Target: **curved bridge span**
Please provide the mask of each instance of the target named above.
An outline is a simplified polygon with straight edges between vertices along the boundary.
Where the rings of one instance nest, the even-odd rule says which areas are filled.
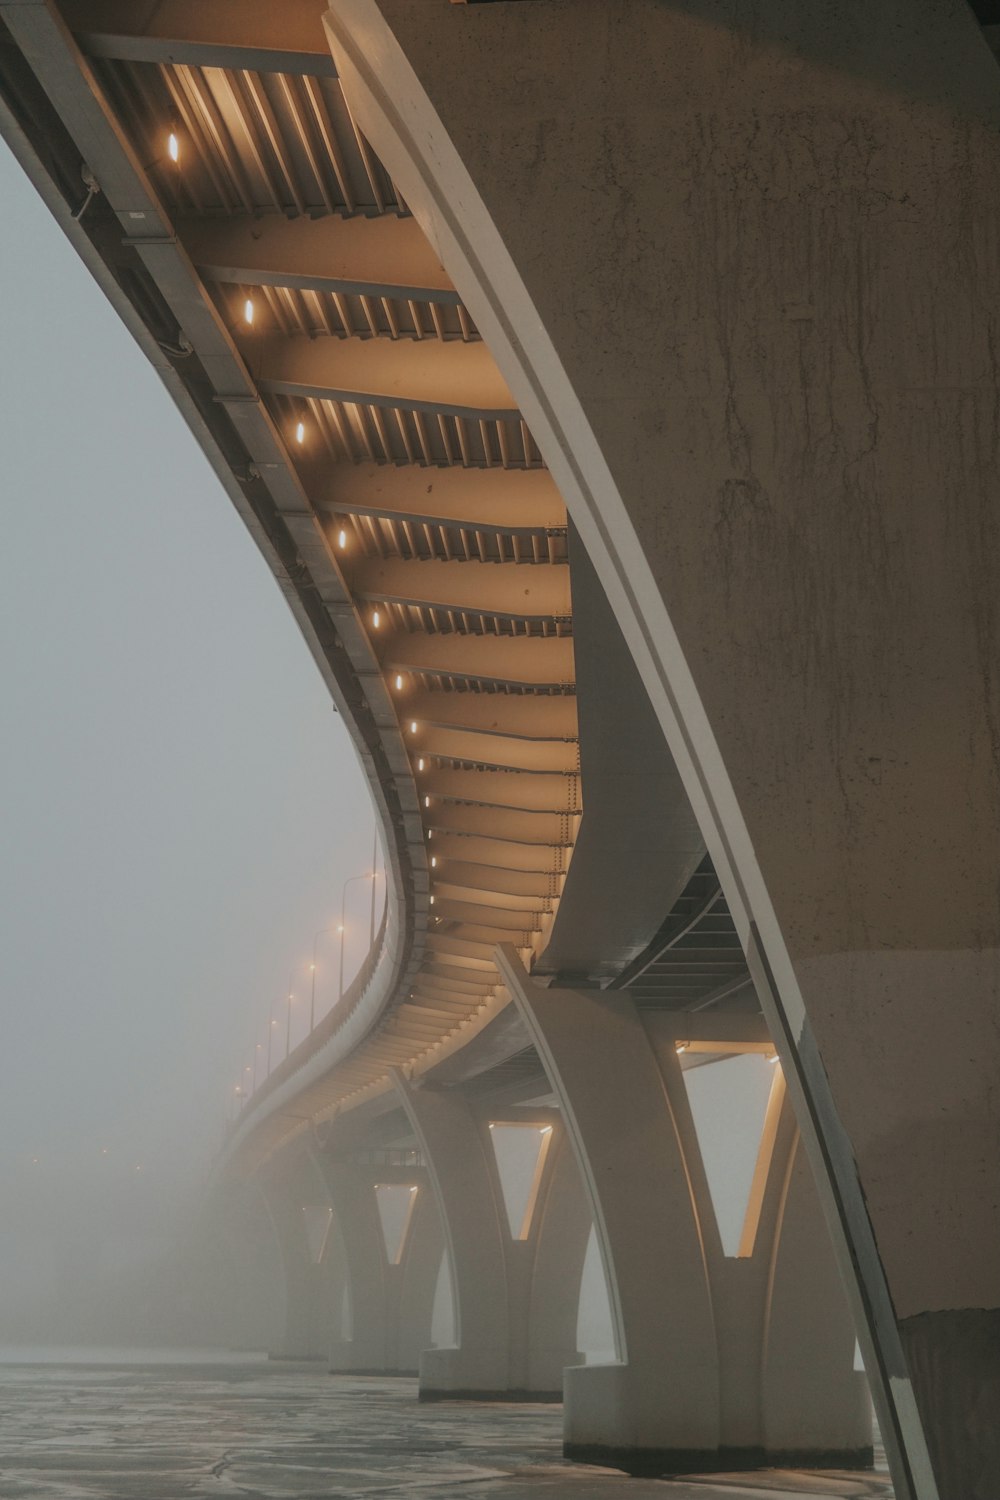
[[[0,0],[0,126],[39,191],[158,372],[269,563],[354,742],[383,830],[388,900],[375,947],[341,1003],[258,1089],[229,1134],[219,1172],[259,1180],[273,1217],[288,1280],[288,1353],[320,1353],[340,1370],[420,1370],[423,1398],[564,1397],[567,1453],[653,1474],[783,1463],[841,1468],[871,1462],[870,1406],[852,1355],[856,1329],[900,1498],[995,1494],[1000,1472],[990,1397],[998,1379],[996,1147],[997,856],[983,832],[999,816],[993,333],[979,286],[996,229],[1000,93],[992,49],[1000,16],[950,0],[838,0],[816,17],[783,0],[765,14],[698,0],[285,0]],[[698,1069],[726,1079],[761,1063],[768,1073],[737,1244],[725,1243],[708,1167],[712,1149],[697,1111]],[[594,1233],[608,1288],[616,1358],[582,1366],[574,1321],[588,1235]],[[449,1347],[430,1348],[431,1306],[443,1254],[457,1326]],[[533,1151],[514,1213],[500,1140],[519,1129]]]

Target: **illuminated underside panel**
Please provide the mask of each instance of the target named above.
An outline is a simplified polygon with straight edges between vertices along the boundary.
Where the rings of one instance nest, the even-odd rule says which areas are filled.
[[[295,1095],[297,1114],[317,1116],[381,1086],[390,1067],[409,1067],[492,1012],[498,986],[494,945],[513,941],[527,961],[544,947],[572,852],[581,812],[566,511],[513,399],[465,307],[349,112],[326,47],[319,4],[171,0],[152,8],[111,0],[24,6],[0,2],[0,14],[21,54],[7,47],[5,130],[80,250],[155,363],[270,561],[352,733],[383,824],[392,891],[387,927],[342,1016],[328,1019],[270,1078],[244,1112],[239,1129],[242,1160],[257,1161],[289,1132],[274,1103]]]

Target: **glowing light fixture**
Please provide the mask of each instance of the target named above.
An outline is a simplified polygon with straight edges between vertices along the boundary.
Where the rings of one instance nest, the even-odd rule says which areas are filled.
[[[372,618],[372,622],[373,628],[378,629],[380,626],[380,613],[377,609],[373,611]]]
[[[411,735],[416,734],[417,730],[417,721],[410,721],[409,731]]]
[[[430,796],[425,796],[424,802],[425,808],[430,808]]]
[[[244,307],[244,320],[248,326],[253,326],[255,310],[253,300],[249,297],[245,300]]]
[[[689,1044],[686,1042],[678,1042],[675,1047],[675,1051],[679,1054],[685,1053],[688,1049]]]
[[[179,163],[179,139],[175,131],[169,133],[167,146],[169,158],[175,163]]]
[[[424,758],[418,758],[418,770],[423,771],[425,767],[425,763]]]
[[[437,857],[432,855],[430,862],[431,868],[436,868],[437,862]]]
[[[299,445],[304,444],[305,434],[305,426],[304,422],[300,420],[296,425],[295,434],[296,440]]]
[[[341,550],[345,550],[347,543],[347,535],[345,529],[341,528],[338,534],[338,545]]]
[[[401,674],[397,673],[395,677],[395,689],[399,692],[403,686],[403,678]]]
[[[432,893],[432,895],[430,895],[429,902],[432,906],[435,902],[435,897]]]

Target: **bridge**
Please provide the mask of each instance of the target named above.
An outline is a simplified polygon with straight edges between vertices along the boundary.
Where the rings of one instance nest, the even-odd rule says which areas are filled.
[[[957,0],[839,0],[818,10],[782,0],[750,12],[724,0],[284,0],[0,0],[0,124],[16,155],[179,406],[272,569],[355,743],[381,825],[388,875],[385,915],[370,956],[340,1003],[252,1096],[231,1132],[221,1170],[263,1185],[289,1283],[287,1353],[322,1353],[340,1370],[418,1370],[424,1399],[562,1397],[568,1454],[651,1474],[769,1464],[864,1465],[872,1453],[867,1392],[851,1358],[856,1331],[900,1500],[966,1500],[1000,1490],[1000,1202],[996,1193],[1000,806],[995,264],[1000,86],[991,45],[1000,16]],[[689,1097],[690,1071],[751,1054],[777,1057],[738,1251],[722,1246]],[[584,1366],[575,1347],[576,1296],[591,1226],[608,1283],[616,1359]],[[534,1140],[534,1167],[521,1217],[508,1215],[493,1136],[516,1127]],[[453,1294],[455,1341],[430,1348],[430,1308],[443,1252]]]

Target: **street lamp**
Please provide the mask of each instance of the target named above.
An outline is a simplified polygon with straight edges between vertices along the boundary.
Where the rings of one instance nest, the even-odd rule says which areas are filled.
[[[272,1054],[272,1041],[274,1028],[277,1026],[277,1021],[271,1017],[268,1029],[267,1038],[267,1076],[269,1076],[271,1070]]]
[[[378,851],[378,838],[377,829],[373,834],[373,848],[371,874],[372,885],[370,911],[370,933],[369,952],[374,947],[375,935],[375,918]]]
[[[346,899],[347,889],[350,884],[365,880],[371,880],[373,889],[372,928],[374,928],[374,898],[375,872],[374,868],[369,872],[349,878],[344,882],[342,891],[341,918],[339,927],[340,939],[338,1000],[343,999],[344,985],[344,957],[346,914]],[[375,936],[372,930],[372,942]]]
[[[319,937],[325,933],[343,932],[342,925],[339,929],[326,926],[317,930],[314,936],[312,948],[312,961],[310,965],[311,990],[310,997],[310,1034],[315,1025],[315,995],[317,960],[317,947]]]

